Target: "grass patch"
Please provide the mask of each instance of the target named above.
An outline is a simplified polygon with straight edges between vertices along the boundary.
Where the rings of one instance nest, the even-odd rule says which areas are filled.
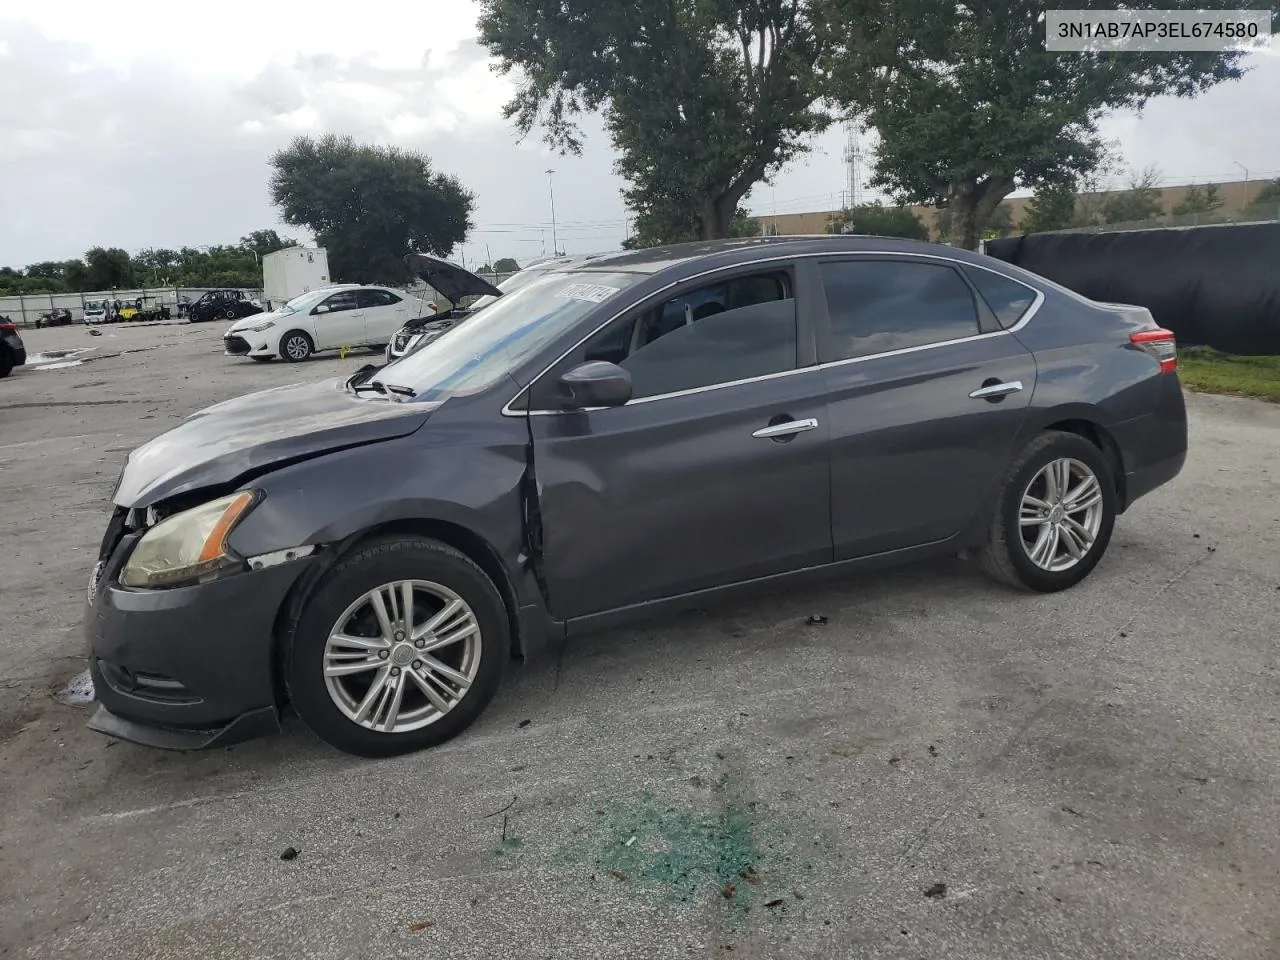
[[[1197,391],[1259,398],[1280,403],[1280,356],[1238,356],[1222,353],[1209,347],[1197,346],[1179,347],[1178,360],[1179,379],[1186,388]]]

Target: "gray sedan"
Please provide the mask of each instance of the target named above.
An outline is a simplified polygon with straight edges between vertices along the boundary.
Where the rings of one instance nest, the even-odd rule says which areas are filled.
[[[949,248],[878,238],[827,237],[698,243],[609,256],[548,271],[436,341],[392,364],[343,379],[276,389],[209,408],[131,453],[113,495],[115,506],[88,589],[86,631],[99,705],[92,728],[156,747],[199,748],[273,731],[286,704],[328,743],[360,755],[390,755],[438,744],[466,729],[496,692],[503,666],[575,633],[784,579],[831,574],[941,554],[967,553],[1011,587],[1050,592],[1074,586],[1102,560],[1118,514],[1182,469],[1188,440],[1174,338],[1139,307],[1096,303],[1005,263]]]

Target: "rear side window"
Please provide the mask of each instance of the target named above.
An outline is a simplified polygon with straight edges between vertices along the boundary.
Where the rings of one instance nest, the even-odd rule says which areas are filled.
[[[380,290],[361,290],[357,291],[360,307],[377,307],[390,306],[400,302],[400,298],[388,291]]]
[[[992,311],[1002,326],[1006,328],[1013,326],[1020,320],[1036,299],[1036,291],[1021,283],[990,271],[978,268],[966,268],[966,272],[974,286]]]
[[[819,357],[822,362],[849,359],[974,336],[980,333],[977,311],[971,290],[959,273],[949,266],[911,261],[862,260],[824,263],[820,267],[830,321],[830,331]]]

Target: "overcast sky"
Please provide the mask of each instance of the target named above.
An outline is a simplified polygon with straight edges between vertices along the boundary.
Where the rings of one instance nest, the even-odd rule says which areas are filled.
[[[626,215],[606,138],[591,126],[582,158],[551,156],[536,139],[520,144],[500,110],[510,93],[508,82],[494,75],[474,39],[475,9],[469,3],[364,1],[331,8],[233,0],[196,7],[150,0],[1,0],[0,5],[0,266],[74,257],[95,244],[137,249],[234,242],[253,229],[279,225],[267,195],[268,156],[297,133],[337,132],[426,151],[438,170],[458,175],[477,196],[476,228],[463,251],[468,262],[506,256],[526,260],[550,248],[551,220],[546,170],[552,167],[560,247],[572,253],[611,249],[625,236]],[[1196,101],[1153,101],[1143,117],[1112,117],[1104,132],[1121,140],[1126,161],[1135,167],[1157,164],[1169,183],[1238,178],[1243,164],[1253,177],[1280,176],[1280,55],[1253,56],[1254,72],[1238,83],[1222,85]],[[798,212],[835,207],[847,183],[843,133],[836,128],[818,141],[813,154],[755,192],[749,203],[755,213]]]

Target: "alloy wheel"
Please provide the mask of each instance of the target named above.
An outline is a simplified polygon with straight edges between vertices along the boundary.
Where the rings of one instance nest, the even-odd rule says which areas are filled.
[[[474,611],[456,592],[440,584],[420,579],[390,582],[362,595],[343,612],[330,632],[323,654],[324,681],[330,698],[344,716],[361,727],[379,733],[405,733],[433,724],[464,700],[475,681],[482,657],[482,635]]]
[[[289,338],[285,345],[285,349],[289,356],[294,360],[303,360],[308,356],[310,348],[306,341],[301,335]]]
[[[1022,545],[1032,563],[1046,571],[1059,572],[1071,569],[1087,556],[1097,540],[1105,507],[1101,484],[1095,472],[1085,463],[1073,458],[1059,458],[1049,462],[1035,474],[1021,496],[1019,522]]]

